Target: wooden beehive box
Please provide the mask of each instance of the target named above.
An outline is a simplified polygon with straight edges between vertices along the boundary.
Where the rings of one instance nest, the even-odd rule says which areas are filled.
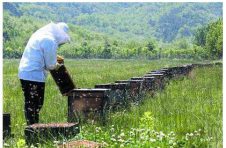
[[[10,114],[8,113],[4,113],[3,116],[3,137],[4,139],[9,136],[11,135],[11,125]]]
[[[164,88],[165,84],[165,82],[164,75],[160,73],[154,73],[150,74],[145,74],[144,77],[154,77],[155,79],[155,83],[154,88],[155,90],[162,89]]]
[[[155,77],[143,77],[144,81],[144,87],[146,91],[153,91],[154,89],[155,81]]]
[[[78,123],[47,123],[45,124],[39,123],[35,124],[33,124],[26,127],[25,130],[25,136],[26,142],[28,145],[37,143],[41,143],[45,142],[49,140],[51,141],[67,139],[74,137],[75,135],[79,133],[79,127]]]
[[[111,89],[109,97],[108,103],[107,103],[109,108],[113,108],[121,105],[125,105],[126,103],[126,85],[121,84],[117,83],[109,83],[107,84],[99,84],[95,85],[95,88],[110,89]]]
[[[83,118],[86,119],[90,118],[103,117],[104,110],[107,104],[107,100],[109,99],[110,89],[75,89],[71,91],[71,92],[68,96],[68,120],[69,122],[73,122],[78,121]]]
[[[57,148],[99,148],[103,146],[99,143],[91,141],[85,140],[77,140],[75,141],[71,141],[64,144],[59,144]]]
[[[115,81],[115,83],[127,83],[129,84],[129,88],[130,88],[128,92],[129,92],[129,96],[128,97],[133,101],[139,101],[139,100],[141,93],[143,80],[117,80],[119,81]]]

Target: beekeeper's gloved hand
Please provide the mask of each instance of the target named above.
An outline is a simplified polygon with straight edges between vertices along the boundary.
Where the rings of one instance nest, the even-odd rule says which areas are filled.
[[[57,55],[57,61],[59,64],[63,64],[64,62],[64,58],[61,56]]]

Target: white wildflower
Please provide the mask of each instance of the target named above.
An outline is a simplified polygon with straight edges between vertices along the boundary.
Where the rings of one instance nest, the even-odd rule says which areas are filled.
[[[170,145],[174,143],[174,141],[173,140],[169,140],[169,143]]]
[[[156,139],[150,138],[149,141],[152,142],[156,142]]]
[[[110,131],[113,132],[114,132],[114,128],[111,128]]]
[[[53,141],[54,144],[59,144],[61,142],[59,141]]]
[[[125,135],[126,134],[122,133],[121,132],[120,137],[124,137]]]
[[[130,131],[129,135],[130,133],[130,136],[134,136],[136,134],[134,132]]]
[[[5,148],[6,147],[7,147],[11,146],[7,143],[4,143]]]
[[[118,142],[124,143],[122,142],[124,142],[124,140],[120,138],[119,140],[118,138]]]
[[[117,140],[114,138],[110,138],[112,139],[110,140],[115,142]]]

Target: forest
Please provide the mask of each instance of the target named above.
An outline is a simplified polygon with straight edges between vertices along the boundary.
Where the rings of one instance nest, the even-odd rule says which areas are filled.
[[[41,27],[51,22],[59,22],[63,21],[69,24],[72,43],[64,46],[58,50],[58,54],[68,58],[102,58],[107,59],[111,58],[116,59],[141,58],[153,59],[164,58],[182,58],[205,59],[217,59],[222,58],[223,48],[223,34],[222,3],[74,3],[15,3],[3,2],[3,58],[20,58],[31,34]]]

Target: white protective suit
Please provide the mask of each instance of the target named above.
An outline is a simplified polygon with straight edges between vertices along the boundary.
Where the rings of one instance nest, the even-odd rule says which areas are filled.
[[[58,45],[65,43],[70,41],[70,37],[67,33],[69,28],[68,28],[67,24],[66,24],[62,22],[60,23],[54,24],[56,23],[51,23],[41,28],[34,33],[29,40],[24,51],[20,64],[18,69],[19,71],[18,75],[20,79],[38,82],[45,82],[45,80],[47,76],[47,70],[51,70],[56,68],[57,58],[57,51]]]

